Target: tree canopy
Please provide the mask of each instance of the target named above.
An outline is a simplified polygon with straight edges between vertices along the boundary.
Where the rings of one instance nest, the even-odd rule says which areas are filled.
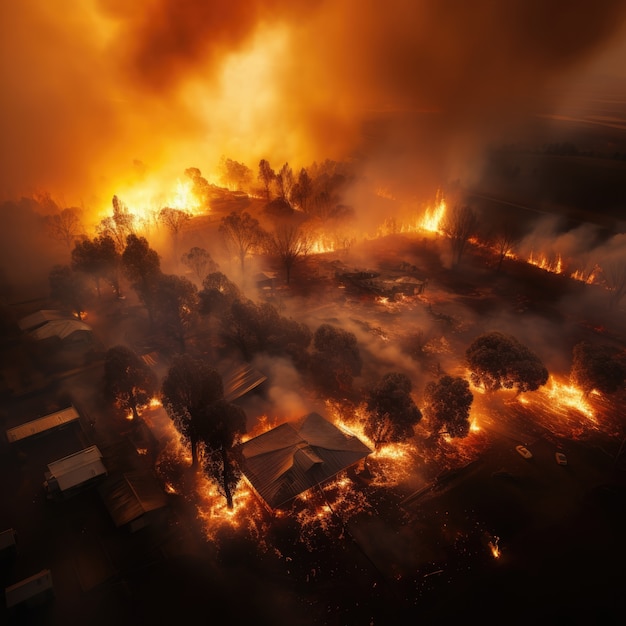
[[[391,372],[384,375],[380,381],[371,389],[367,396],[366,402],[367,416],[365,423],[365,434],[372,440],[377,450],[381,444],[402,442],[414,435],[414,428],[422,418],[422,414],[411,396],[412,384],[409,378],[405,374],[397,372]]]
[[[119,296],[119,282],[118,273],[121,260],[121,256],[117,250],[114,240],[109,235],[101,235],[91,239],[85,239],[81,241],[77,241],[71,255],[71,261],[72,269],[79,271],[91,276],[94,280],[98,296],[100,296],[100,280],[108,280]]]
[[[466,350],[466,361],[471,373],[470,378],[475,385],[482,386],[488,391],[495,391],[503,388],[510,389],[515,388],[518,393],[533,391],[546,384],[549,376],[548,372],[540,358],[514,337],[497,331],[493,331],[482,335],[476,338]]]
[[[360,375],[362,368],[362,361],[356,336],[351,332],[326,323],[319,326],[313,335],[314,350],[310,359],[310,368],[311,374],[318,387],[331,395],[341,395],[351,392],[354,377]]]
[[[626,355],[615,347],[608,345],[593,345],[584,341],[574,345],[572,366],[570,375],[572,382],[582,389],[586,395],[595,390],[605,394],[613,394],[623,386],[626,375]]]
[[[246,257],[260,246],[264,240],[265,234],[258,221],[246,212],[240,213],[236,212],[232,212],[228,215],[223,217],[219,227],[219,231],[222,236],[225,248],[239,259],[241,271],[243,271]]]
[[[192,457],[192,467],[197,467],[199,446],[207,430],[208,414],[208,407],[222,399],[224,395],[222,378],[219,372],[203,361],[185,354],[175,357],[161,385],[161,397],[164,408],[182,436],[189,443]]]
[[[135,422],[139,419],[138,408],[148,403],[158,390],[158,384],[156,375],[146,363],[131,349],[123,345],[117,345],[106,351],[104,366],[104,395],[117,407],[126,411],[131,411]]]
[[[86,304],[89,298],[89,291],[86,286],[83,277],[78,273],[73,271],[70,266],[64,265],[55,265],[50,272],[48,277],[50,289],[50,297],[60,303],[62,307],[66,308],[73,312],[79,320],[82,320]]]
[[[424,415],[433,428],[433,432],[437,435],[445,433],[452,437],[466,437],[470,431],[469,416],[473,398],[468,381],[463,378],[445,375],[436,381],[431,381],[425,385],[423,410]]]

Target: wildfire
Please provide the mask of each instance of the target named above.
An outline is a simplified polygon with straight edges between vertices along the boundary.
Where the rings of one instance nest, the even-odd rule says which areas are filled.
[[[560,253],[551,259],[544,255],[536,256],[532,250],[527,261],[528,263],[546,271],[557,274],[563,274],[563,263]]]
[[[546,385],[540,389],[540,393],[547,395],[551,402],[558,406],[574,409],[584,415],[591,420],[595,422],[595,416],[594,411],[583,391],[574,385],[557,381],[552,375]]]
[[[437,195],[435,206],[427,209],[419,224],[419,228],[423,230],[435,233],[441,233],[441,227],[446,211],[446,204],[442,194],[440,191]]]

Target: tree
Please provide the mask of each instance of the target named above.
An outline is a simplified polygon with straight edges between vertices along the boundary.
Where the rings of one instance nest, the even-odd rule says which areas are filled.
[[[105,396],[119,409],[132,412],[134,423],[138,423],[139,417],[138,407],[147,405],[156,393],[158,388],[157,376],[146,363],[131,349],[122,345],[117,345],[106,351],[104,366],[104,388]]]
[[[463,378],[445,375],[436,381],[431,381],[425,386],[424,395],[423,413],[433,428],[435,435],[446,434],[452,437],[466,438],[470,431],[469,415],[471,406],[473,402],[473,395],[470,389],[468,381]]]
[[[227,276],[221,272],[212,272],[207,275],[203,281],[201,290],[199,293],[199,312],[203,315],[220,315],[229,310],[233,302],[241,297],[241,293],[236,284],[229,280]]]
[[[223,399],[223,382],[220,374],[205,362],[187,355],[180,355],[174,359],[161,385],[161,397],[163,405],[166,411],[184,440],[190,445],[193,469],[198,466],[199,452],[199,446],[204,435],[207,431],[208,407],[218,401]]]
[[[125,248],[127,241],[127,237],[135,232],[135,217],[126,206],[115,194],[112,199],[113,215],[103,219],[96,228],[99,235],[111,237],[115,243],[117,251],[121,253]]]
[[[460,262],[463,253],[470,238],[476,234],[478,223],[478,219],[476,213],[468,206],[457,206],[445,214],[441,228],[444,234],[449,238],[452,252],[452,262],[453,266],[457,266]]]
[[[284,267],[286,272],[286,283],[289,284],[292,270],[297,261],[307,256],[312,246],[312,241],[309,235],[298,225],[286,223],[282,223],[277,225],[273,232],[266,237],[266,245],[269,253],[276,255]]]
[[[366,401],[367,416],[365,422],[365,433],[372,441],[377,450],[381,444],[403,442],[414,435],[414,428],[422,418],[422,414],[411,396],[412,384],[409,378],[403,373],[392,372],[384,375],[380,381],[369,391]]]
[[[280,315],[275,307],[269,303],[257,304],[248,299],[238,299],[233,301],[229,311],[222,315],[222,334],[225,339],[240,350],[244,358],[249,361],[256,353],[263,352],[272,355],[288,355],[298,359],[309,345],[311,338],[310,329],[305,325]]]
[[[258,179],[262,183],[265,193],[267,202],[271,201],[271,186],[276,177],[276,173],[271,167],[269,163],[266,159],[261,159],[259,163],[259,168]]]
[[[50,297],[60,303],[62,307],[66,308],[73,312],[79,320],[83,319],[84,310],[89,297],[89,292],[80,274],[72,270],[70,266],[55,265],[49,274]]]
[[[299,173],[298,178],[293,187],[291,193],[291,199],[302,211],[307,212],[308,206],[308,201],[312,194],[313,190],[313,182],[310,177],[305,168],[302,168]]]
[[[186,278],[181,276],[160,274],[154,284],[154,303],[155,321],[157,326],[165,336],[173,338],[177,342],[181,353],[186,351],[185,337],[194,324],[198,313],[198,291],[196,286]]]
[[[355,334],[340,328],[326,323],[319,326],[313,336],[314,349],[310,361],[310,370],[314,380],[319,387],[331,395],[342,395],[351,391],[354,377],[360,375],[362,368],[362,360]]]
[[[225,247],[239,258],[241,270],[243,273],[245,259],[247,255],[255,251],[262,243],[265,239],[265,234],[260,225],[257,219],[253,218],[248,212],[238,213],[232,211],[229,215],[222,217],[219,231],[222,236]]]
[[[241,191],[249,188],[253,178],[253,173],[251,169],[244,164],[229,158],[222,157],[220,164],[222,182],[230,189]]]
[[[522,344],[515,337],[495,331],[478,336],[466,350],[466,361],[471,373],[470,378],[473,383],[478,386],[482,385],[487,391],[494,391],[504,388],[508,389],[515,388],[518,394],[523,392],[536,390],[548,381],[548,372],[539,357]]]
[[[491,239],[492,243],[497,255],[497,263],[496,272],[500,271],[504,260],[513,250],[515,246],[522,238],[522,233],[518,226],[510,220],[506,219],[495,227]]]
[[[219,264],[213,260],[209,252],[203,248],[197,247],[192,247],[190,250],[182,255],[181,260],[182,264],[192,270],[199,281],[202,282],[208,274],[219,271]]]
[[[176,258],[178,254],[178,237],[180,232],[188,223],[191,219],[192,215],[189,211],[168,207],[164,207],[159,211],[158,218],[161,223],[167,228],[172,236],[174,245],[174,252]]]
[[[291,193],[294,183],[293,169],[286,162],[276,175],[275,179],[278,191],[278,196],[290,205]]]
[[[234,446],[241,441],[241,437],[246,431],[246,413],[242,408],[234,404],[229,403],[222,399],[207,406],[207,412],[206,425],[201,435],[205,448],[205,467],[208,474],[216,483],[227,500],[228,509],[233,509],[233,493],[241,477],[241,472],[232,452]]]
[[[185,169],[184,173],[192,182],[192,191],[195,197],[200,203],[205,210],[209,208],[212,190],[212,187],[208,180],[201,175],[201,172],[198,168],[193,167]]]
[[[85,239],[76,243],[71,255],[72,259],[71,263],[72,269],[90,275],[94,280],[98,296],[100,298],[100,281],[108,279],[119,297],[119,281],[118,274],[121,261],[121,256],[117,250],[113,239],[109,236],[97,236],[93,240]]]
[[[84,227],[81,220],[82,216],[82,210],[74,207],[64,209],[57,213],[45,217],[45,224],[47,232],[52,238],[62,242],[66,245],[68,249],[84,234]]]
[[[608,345],[595,345],[582,341],[574,346],[572,366],[570,376],[572,382],[583,390],[586,396],[595,390],[605,394],[612,394],[622,388],[626,375],[626,362],[624,358],[624,353],[615,347]]]
[[[127,243],[121,258],[123,271],[147,309],[151,325],[154,321],[155,303],[154,289],[156,280],[161,275],[159,254],[150,247],[147,240],[134,234],[130,234],[127,238]]]

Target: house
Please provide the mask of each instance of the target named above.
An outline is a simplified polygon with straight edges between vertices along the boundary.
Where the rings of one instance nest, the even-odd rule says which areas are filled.
[[[71,405],[66,408],[16,426],[6,430],[7,439],[10,443],[14,443],[30,437],[44,434],[58,428],[62,428],[80,419],[80,415],[74,406]]]
[[[243,475],[266,507],[271,511],[284,507],[299,495],[330,480],[339,473],[360,462],[373,451],[355,436],[347,434],[314,411],[293,422],[285,423],[239,445],[235,449]]]
[[[22,318],[18,321],[18,325],[21,330],[25,332],[33,331],[51,321],[64,320],[74,320],[77,318],[70,313],[58,310],[44,309],[35,312]]]

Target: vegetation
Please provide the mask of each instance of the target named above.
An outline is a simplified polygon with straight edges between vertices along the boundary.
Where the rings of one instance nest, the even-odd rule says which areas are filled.
[[[223,217],[220,224],[219,231],[222,236],[224,244],[227,250],[237,257],[240,263],[240,268],[243,273],[246,256],[259,249],[265,238],[265,234],[258,221],[246,212],[240,213],[236,212],[232,212],[227,216]]]
[[[384,375],[380,381],[371,389],[366,398],[367,417],[364,430],[377,449],[383,444],[402,442],[414,435],[414,428],[422,418],[422,414],[411,396],[412,384],[409,378],[403,373],[393,372]]]
[[[582,389],[587,396],[595,390],[605,394],[612,394],[622,388],[626,377],[626,356],[624,352],[610,345],[593,345],[584,341],[574,345],[572,366],[570,375],[572,382]]]
[[[158,390],[158,383],[156,375],[148,365],[131,349],[123,345],[117,345],[106,351],[104,366],[104,396],[118,408],[126,412],[131,411],[133,418],[133,423],[137,424],[140,418],[138,408],[148,404]]]
[[[478,336],[466,350],[466,361],[471,373],[471,382],[478,386],[483,386],[486,390],[491,392],[503,388],[510,389],[515,388],[518,393],[533,391],[546,384],[549,374],[539,357],[522,344],[515,337],[495,331]]]
[[[180,355],[174,359],[161,385],[161,400],[166,411],[181,435],[189,443],[192,459],[192,467],[197,468],[199,459],[199,447],[209,429],[208,424],[208,414],[210,406],[223,399],[224,394],[222,376],[205,362],[187,355]]]
[[[425,386],[423,412],[432,429],[435,436],[446,434],[452,437],[466,438],[470,431],[469,416],[473,398],[468,381],[463,378],[445,375],[436,381],[431,381]]]
[[[70,266],[55,265],[52,269],[49,275],[50,297],[61,305],[61,307],[69,310],[81,321],[89,298],[89,292],[80,274],[72,270]]]

